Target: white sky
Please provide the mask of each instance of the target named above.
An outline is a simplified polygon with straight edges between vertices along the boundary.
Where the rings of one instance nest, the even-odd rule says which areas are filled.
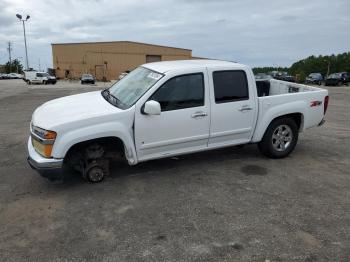
[[[24,65],[24,49],[22,25],[15,16],[16,12],[24,15],[29,14],[31,17],[27,23],[27,36],[30,67],[38,68],[39,58],[43,69],[52,66],[51,43],[68,42],[129,40],[192,49],[195,56],[233,60],[253,66],[290,66],[293,62],[311,55],[325,55],[350,51],[350,0],[295,0],[291,1],[271,0],[212,0],[129,0],[125,1],[85,0],[50,0],[46,1],[30,0],[0,0],[0,64],[8,62],[7,42],[11,41],[13,45],[13,58],[20,57]]]

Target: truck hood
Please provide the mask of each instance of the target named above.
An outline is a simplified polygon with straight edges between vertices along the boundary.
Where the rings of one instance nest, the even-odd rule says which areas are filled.
[[[102,96],[100,91],[96,91],[69,96],[56,99],[46,102],[35,110],[32,117],[32,125],[49,130],[54,130],[54,127],[73,122],[78,122],[87,119],[94,119],[108,115],[115,114],[122,110],[108,103]]]

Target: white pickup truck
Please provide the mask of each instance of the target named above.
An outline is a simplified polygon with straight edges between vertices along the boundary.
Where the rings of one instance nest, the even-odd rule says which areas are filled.
[[[109,162],[114,158],[122,158],[132,165],[148,160],[250,143],[256,143],[263,154],[272,158],[282,158],[290,154],[296,146],[299,132],[309,128],[323,124],[328,104],[328,91],[315,87],[275,80],[255,81],[253,73],[249,67],[237,63],[212,60],[189,60],[185,61],[158,62],[142,65],[109,88],[104,90],[69,96],[50,101],[37,108],[33,114],[30,128],[31,134],[28,141],[28,163],[46,178],[57,179],[64,173],[64,167],[72,167],[82,173],[84,178],[91,182],[100,182],[109,173]]]

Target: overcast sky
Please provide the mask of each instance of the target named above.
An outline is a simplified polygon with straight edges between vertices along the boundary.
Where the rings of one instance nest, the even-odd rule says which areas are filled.
[[[253,66],[289,66],[294,62],[310,55],[329,54],[350,51],[350,0],[295,0],[291,1],[271,0],[214,0],[139,0],[115,1],[93,0],[44,0],[0,0],[0,64],[8,61],[6,46],[9,41],[13,43],[13,57],[24,57],[24,49],[22,25],[15,16],[16,13],[32,16],[27,23],[27,37],[30,67],[38,68],[39,58],[43,68],[52,66],[51,43],[70,42],[127,40],[193,49],[193,55],[237,61]]]

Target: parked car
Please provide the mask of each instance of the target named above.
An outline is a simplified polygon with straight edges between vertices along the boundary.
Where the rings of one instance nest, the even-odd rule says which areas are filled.
[[[280,80],[290,82],[295,82],[295,80],[294,76],[288,75],[283,75],[280,79]]]
[[[10,79],[10,75],[8,74],[2,74],[1,78],[2,76],[2,79]]]
[[[326,86],[333,86],[342,85],[343,82],[342,73],[334,73],[332,74],[331,74],[326,78],[325,83]]]
[[[321,85],[324,79],[323,78],[322,74],[320,73],[312,73],[307,76],[309,77],[306,77],[305,83],[308,83]]]
[[[93,75],[89,74],[83,74],[81,78],[81,84],[95,84],[95,79]]]
[[[45,72],[29,71],[24,71],[24,81],[28,83],[29,85],[32,84],[56,84],[57,80],[56,77],[52,76]]]
[[[9,74],[11,79],[22,79],[23,77],[23,75],[16,73],[11,73]]]
[[[83,177],[92,182],[100,182],[108,174],[110,161],[114,159],[125,159],[131,166],[149,160],[249,143],[256,143],[263,154],[271,158],[282,158],[287,156],[295,149],[300,131],[323,124],[328,104],[328,91],[324,89],[276,80],[264,81],[269,84],[269,92],[264,96],[259,97],[252,70],[247,66],[231,62],[211,60],[188,60],[182,61],[157,62],[143,65],[132,71],[127,78],[116,83],[108,89],[60,98],[47,102],[36,109],[32,116],[28,146],[28,164],[45,177],[56,179],[62,176],[64,168],[71,167],[82,173]]]
[[[255,75],[255,79],[260,80],[269,80],[274,78],[271,76],[271,75],[263,73],[259,73]]]
[[[350,81],[350,73],[348,72],[344,72],[340,73],[342,74],[342,83],[348,85],[349,85]]]
[[[0,79],[4,79],[4,74],[2,73],[0,73]]]
[[[274,75],[272,75],[274,79],[290,82],[295,82],[295,78],[293,76],[289,75],[288,74],[287,72],[283,71],[274,71],[270,72]]]

